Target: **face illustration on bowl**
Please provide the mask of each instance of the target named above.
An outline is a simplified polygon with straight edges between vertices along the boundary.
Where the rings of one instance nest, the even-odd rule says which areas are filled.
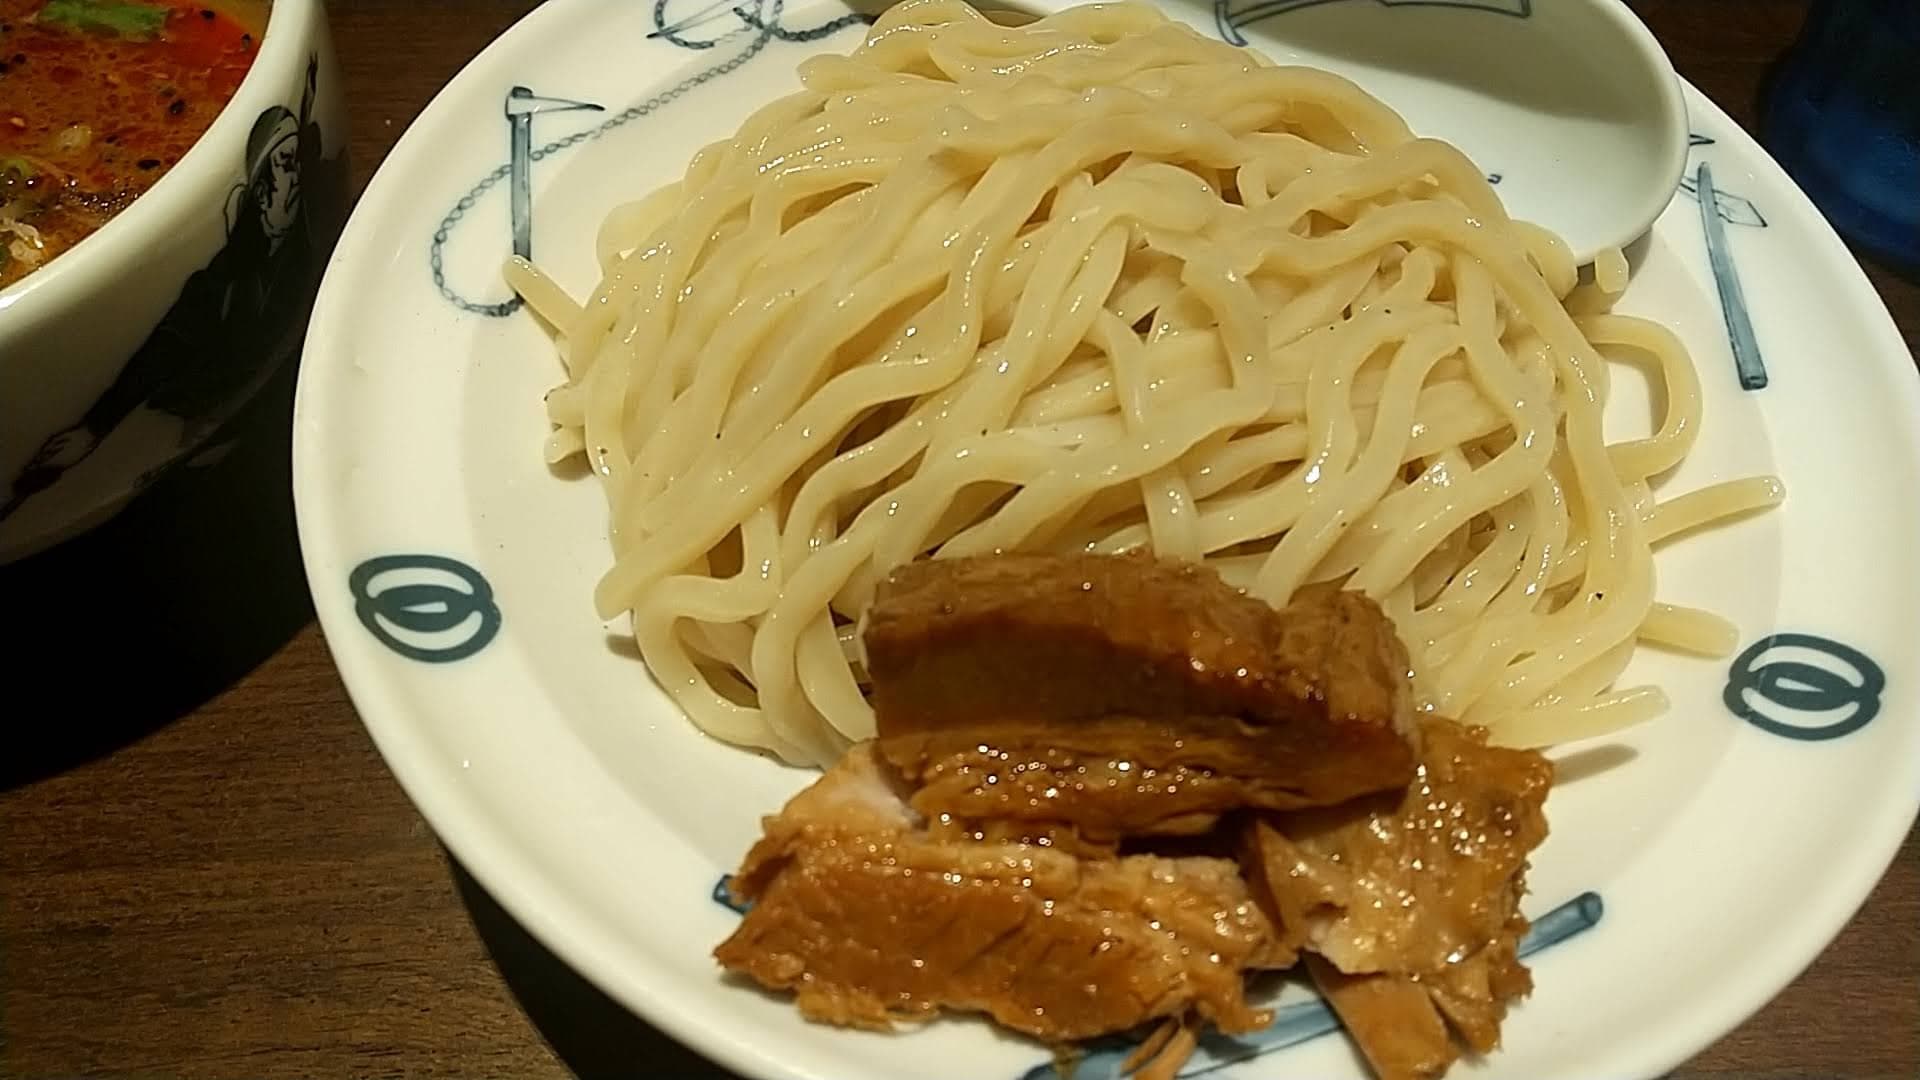
[[[0,403],[7,433],[0,437],[0,562],[22,557],[109,517],[173,463],[205,447],[296,347],[322,269],[346,214],[348,199],[341,92],[319,5],[282,0],[254,70],[230,108],[254,113],[244,128],[216,125],[171,174],[91,239],[27,280],[0,310],[0,377],[22,389]],[[164,212],[176,216],[156,253],[130,234]],[[254,79],[273,79],[271,93],[249,94]]]

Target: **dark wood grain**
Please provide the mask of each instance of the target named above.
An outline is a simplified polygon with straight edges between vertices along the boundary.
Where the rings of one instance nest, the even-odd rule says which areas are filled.
[[[239,450],[213,466],[181,473],[102,533],[0,574],[10,707],[0,791],[0,1073],[13,1077],[502,1077],[723,1075],[621,1011],[539,947],[449,860],[382,766],[335,676],[300,581],[287,487],[288,378],[248,418]],[[1920,1074],[1920,834],[1910,834],[1895,864],[1849,927],[1801,978],[1756,1017],[1672,1075],[1686,1080],[1809,1077],[1906,1080]],[[524,0],[333,0],[333,20],[351,99],[355,176],[362,184],[409,121],[461,64],[530,5]],[[1794,34],[1805,6],[1786,0],[1635,0],[1684,73],[1751,130],[1766,69]],[[1868,267],[1911,346],[1920,338],[1920,287]],[[99,658],[74,675],[55,674],[75,654]]]

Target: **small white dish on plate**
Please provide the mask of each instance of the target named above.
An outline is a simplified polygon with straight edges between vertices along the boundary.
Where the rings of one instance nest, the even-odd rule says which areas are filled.
[[[1417,133],[1450,141],[1488,172],[1510,213],[1558,232],[1583,265],[1607,247],[1624,247],[1644,234],[1670,200],[1687,162],[1687,112],[1677,75],[1658,41],[1621,0],[1256,0],[1213,4],[1215,29],[1227,42],[1254,44],[1277,62],[1318,67],[1346,76],[1396,109]]]
[[[679,177],[690,155],[794,84],[799,59],[859,42],[861,18],[833,0],[784,6],[555,0],[503,36],[448,86],[403,138],[366,192],[332,262],[310,333],[297,403],[294,474],[303,550],[318,613],[357,708],[394,773],[457,857],[535,935],[607,992],[680,1039],[747,1076],[855,1080],[1019,1078],[1046,1064],[1045,1050],[965,1021],[885,1037],[806,1024],[788,1002],[722,978],[710,953],[736,920],[712,895],[773,808],[814,777],[701,736],[649,677],[620,632],[593,617],[591,590],[608,563],[604,496],[590,478],[563,479],[543,464],[544,394],[562,378],[547,334],[504,288],[499,270],[508,253],[532,254],[563,288],[582,296],[598,277],[592,236],[606,209]],[[1720,663],[1642,649],[1626,678],[1663,685],[1673,702],[1666,717],[1607,741],[1614,767],[1556,789],[1547,807],[1555,834],[1536,855],[1527,910],[1557,943],[1533,959],[1537,989],[1507,1022],[1503,1049],[1471,1070],[1486,1077],[1655,1077],[1685,1060],[1761,1006],[1823,949],[1878,880],[1920,803],[1920,617],[1920,508],[1906,494],[1920,486],[1919,386],[1900,336],[1856,263],[1793,184],[1725,114],[1691,90],[1688,174],[1652,230],[1621,308],[1666,323],[1687,343],[1703,379],[1704,432],[1672,482],[1681,489],[1752,473],[1778,473],[1791,495],[1779,511],[1663,547],[1656,562],[1664,599],[1716,609],[1741,629],[1738,655]],[[1330,1080],[1365,1075],[1344,1040],[1302,1037],[1326,1025],[1305,1020],[1254,1040],[1261,1052],[1225,1075]],[[1174,2],[1168,11],[1210,34],[1222,8]],[[1620,386],[1620,413],[1646,405],[1645,387]],[[1236,25],[1255,48],[1275,19]],[[1305,995],[1279,1025],[1314,1015]]]

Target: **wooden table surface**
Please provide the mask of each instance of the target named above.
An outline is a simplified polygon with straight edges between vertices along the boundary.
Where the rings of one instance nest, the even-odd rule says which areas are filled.
[[[286,446],[290,384],[286,379],[247,419],[241,450],[211,468],[181,473],[102,532],[0,574],[9,689],[26,697],[0,765],[0,1075],[12,1077],[397,1077],[724,1076],[603,998],[535,943],[450,859],[384,768],[346,698],[308,604],[292,531]],[[1758,1015],[1672,1076],[1908,1080],[1920,1074],[1920,834],[1910,834],[1896,862],[1854,921],[1804,975]],[[331,0],[351,105],[355,180],[363,184],[409,121],[467,59],[532,5],[526,0]],[[1804,0],[1635,0],[1686,76],[1750,128],[1766,67],[1797,31]],[[1873,269],[1875,280],[1912,348],[1920,336],[1920,288]],[[91,673],[54,682],[53,671],[83,641]]]

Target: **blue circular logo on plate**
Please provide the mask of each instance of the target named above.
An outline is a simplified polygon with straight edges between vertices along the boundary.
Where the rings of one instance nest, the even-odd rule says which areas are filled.
[[[1823,741],[1841,737],[1861,729],[1879,713],[1886,677],[1880,666],[1858,650],[1823,637],[1796,633],[1779,633],[1757,640],[1733,661],[1722,698],[1733,714],[1772,734],[1801,741]]]
[[[424,662],[443,663],[463,659],[483,649],[497,633],[502,619],[490,585],[478,571],[455,559],[431,554],[403,554],[374,557],[361,563],[350,574],[348,583],[359,621],[381,642],[404,657]]]

